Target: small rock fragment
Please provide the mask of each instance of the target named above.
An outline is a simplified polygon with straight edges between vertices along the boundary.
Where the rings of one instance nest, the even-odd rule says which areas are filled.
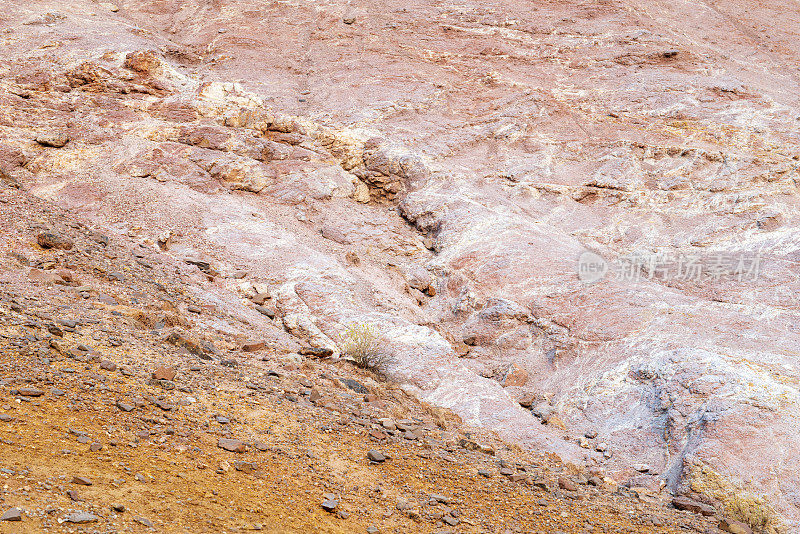
[[[386,461],[386,456],[379,451],[371,450],[367,452],[367,456],[371,462],[381,463]]]
[[[155,380],[165,380],[170,381],[174,380],[176,375],[176,371],[174,367],[168,366],[160,366],[152,372],[152,378]]]
[[[134,410],[135,408],[134,404],[127,403],[123,401],[116,401],[116,406],[121,410],[125,412],[129,412]]]
[[[319,358],[328,358],[333,355],[333,351],[331,348],[323,347],[302,347],[298,352],[299,354],[312,357]]]
[[[700,514],[704,516],[711,516],[715,514],[714,508],[708,505],[683,496],[677,496],[673,498],[672,503],[674,507],[680,510],[688,511],[694,513]]]
[[[44,391],[36,388],[21,388],[17,391],[20,396],[31,397],[39,397],[44,395]]]
[[[143,517],[134,517],[133,520],[138,523],[150,528],[154,527],[153,526],[153,523],[148,519]]]
[[[66,145],[70,141],[70,137],[66,133],[56,132],[45,132],[36,136],[36,142],[43,146],[49,147],[60,148]]]
[[[246,445],[241,440],[228,438],[220,438],[218,442],[218,446],[223,449],[231,452],[244,453],[246,450]]]
[[[326,499],[321,503],[321,507],[326,511],[330,513],[334,512],[338,506],[338,501],[334,499]]]
[[[560,477],[558,481],[559,488],[563,489],[567,491],[577,491],[577,485],[571,480],[566,478]]]
[[[117,365],[113,362],[106,360],[101,360],[100,364],[99,365],[100,369],[106,370],[112,372],[117,370]]]
[[[39,246],[45,249],[51,249],[70,250],[73,246],[72,240],[54,233],[44,232],[37,235],[37,242]]]
[[[80,511],[82,512],[76,512],[68,515],[64,518],[64,522],[76,524],[83,524],[96,522],[100,519],[92,513]]]
[[[0,517],[0,521],[22,521],[22,511],[18,508],[12,508],[7,511]]]

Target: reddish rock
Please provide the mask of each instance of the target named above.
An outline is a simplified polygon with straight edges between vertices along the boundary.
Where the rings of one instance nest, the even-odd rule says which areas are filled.
[[[158,366],[152,373],[152,378],[156,380],[164,380],[171,381],[175,379],[176,373],[176,369],[171,366]]]
[[[576,483],[569,479],[564,477],[558,477],[558,487],[567,491],[573,491],[571,492],[577,491],[578,488]]]
[[[38,234],[37,241],[40,246],[45,249],[50,249],[71,250],[73,247],[73,241],[63,236],[54,233],[46,232]]]
[[[245,352],[255,352],[260,351],[265,349],[266,345],[262,340],[257,342],[249,342],[242,345],[242,350]]]
[[[511,364],[504,373],[501,379],[501,384],[505,387],[518,386],[516,387],[524,386],[528,380],[528,372],[515,364]]]
[[[672,501],[673,506],[678,509],[704,515],[705,516],[711,516],[715,514],[715,509],[708,505],[683,496],[675,496]]]
[[[237,439],[225,438],[220,438],[218,442],[218,447],[231,452],[242,453],[246,452],[247,447],[243,441]]]

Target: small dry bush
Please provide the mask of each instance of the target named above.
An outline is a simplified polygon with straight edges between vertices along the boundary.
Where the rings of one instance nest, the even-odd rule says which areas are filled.
[[[351,323],[339,337],[340,350],[360,367],[382,373],[386,372],[393,359],[390,353],[384,349],[379,330],[374,326],[367,323]]]

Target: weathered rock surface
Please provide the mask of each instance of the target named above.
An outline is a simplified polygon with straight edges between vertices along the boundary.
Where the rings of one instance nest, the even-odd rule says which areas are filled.
[[[569,460],[602,463],[616,482],[664,479],[669,490],[693,492],[734,509],[729,495],[765,496],[794,529],[800,525],[800,444],[796,258],[798,58],[793,6],[737,0],[723,4],[606,3],[595,5],[559,2],[538,7],[510,0],[407,6],[397,0],[368,4],[369,18],[344,11],[360,5],[308,2],[255,8],[237,0],[211,5],[193,2],[173,8],[135,0],[114,11],[84,2],[11,2],[1,16],[14,44],[1,49],[1,182],[84,218],[113,237],[103,239],[84,228],[54,228],[31,220],[28,237],[8,233],[7,249],[27,247],[36,264],[2,274],[13,284],[32,283],[43,291],[66,292],[115,313],[206,364],[237,361],[202,339],[205,331],[224,331],[238,348],[248,339],[280,339],[287,367],[302,365],[301,346],[340,357],[340,336],[351,322],[375,324],[387,355],[386,375],[430,404],[451,409],[467,424],[493,429],[528,448],[553,450]],[[117,282],[132,268],[155,272],[148,286],[179,279],[188,295],[219,312],[184,318],[169,300],[140,307],[132,285],[119,293],[124,305],[52,272],[71,251],[95,257],[95,284]],[[589,285],[578,277],[579,259],[589,249],[620,269]],[[37,349],[84,361],[93,357],[58,344],[84,327],[76,324],[47,330],[59,339]],[[525,387],[548,401],[547,417],[531,415],[511,388]],[[117,238],[141,244],[127,265],[106,269]],[[598,432],[597,446],[580,447],[575,438],[591,428]],[[633,472],[636,462],[649,465],[648,473]]]

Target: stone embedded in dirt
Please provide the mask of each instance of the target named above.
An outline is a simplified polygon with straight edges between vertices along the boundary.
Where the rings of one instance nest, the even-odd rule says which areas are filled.
[[[297,352],[301,355],[318,358],[328,358],[333,355],[333,351],[331,348],[323,347],[303,347]]]
[[[100,369],[101,369],[113,372],[117,370],[118,366],[113,362],[106,360],[101,360],[99,365]]]
[[[145,526],[146,527],[151,528],[153,527],[153,523],[148,519],[143,517],[134,517],[133,520],[138,523]]]
[[[255,442],[254,440],[253,447],[257,450],[262,451],[266,451],[270,448],[269,447],[266,443],[260,440],[256,440]]]
[[[190,353],[195,355],[204,360],[210,360],[211,356],[214,352],[210,344],[202,343],[204,344],[199,343],[180,330],[172,331],[165,339],[165,342],[175,345],[184,349]]]
[[[372,428],[374,429],[370,429],[369,433],[370,437],[371,437],[378,440],[386,440],[389,438],[389,434],[385,432]]]
[[[39,246],[45,249],[53,249],[68,250],[72,249],[74,244],[72,240],[63,236],[54,233],[44,232],[37,235],[37,242]]]
[[[532,406],[536,399],[535,393],[531,392],[524,392],[520,398],[519,396],[518,402],[522,407],[529,408]]]
[[[314,389],[313,387],[309,396],[309,401],[313,403],[314,403],[322,399],[322,395],[318,388],[314,387]]]
[[[271,319],[274,319],[276,314],[275,309],[270,306],[260,305],[255,307],[256,310],[263,315],[264,315]]]
[[[262,305],[272,297],[268,294],[264,293],[256,293],[251,299],[251,301],[257,305],[261,306]]]
[[[233,462],[233,467],[238,471],[243,472],[248,474],[252,474],[258,470],[258,464],[254,462],[242,461],[237,460]]]
[[[84,434],[77,436],[77,440],[79,443],[86,444],[91,442],[91,438],[90,437]]]
[[[48,331],[51,335],[59,337],[63,337],[64,333],[62,329],[57,326],[53,324],[50,324],[46,326]],[[58,346],[53,346],[54,342],[55,341],[51,340],[50,346],[60,352],[61,352]]]
[[[218,447],[231,452],[242,453],[246,452],[246,446],[244,442],[240,440],[236,439],[228,438],[220,438],[218,442]]]
[[[103,447],[102,443],[98,442],[93,442],[90,446],[89,450],[92,452],[96,452],[100,451]]]
[[[155,380],[162,380],[173,381],[177,373],[175,368],[172,366],[158,366],[152,373],[151,377]]]
[[[533,415],[540,419],[543,423],[547,423],[552,416],[555,412],[554,407],[547,403],[540,403],[534,407],[531,411]]]
[[[492,446],[485,443],[475,441],[468,439],[462,438],[458,440],[458,445],[463,448],[469,450],[478,451],[491,456],[495,456],[496,452]]]
[[[125,506],[121,504],[116,503],[111,505],[111,509],[116,512],[119,513],[123,513],[127,510]]]
[[[726,519],[722,518],[718,523],[718,527],[721,531],[726,532],[732,534],[753,534],[753,530],[746,524],[735,520]]]
[[[449,504],[450,500],[449,498],[443,495],[439,494],[431,494],[429,497],[431,501],[433,501],[437,503],[446,504],[444,505]]]
[[[321,507],[327,512],[331,513],[335,512],[335,511],[339,504],[337,500],[333,499],[326,499],[321,503]]]
[[[68,497],[73,501],[78,502],[82,502],[85,500],[77,491],[73,490],[69,490],[66,492]]]
[[[237,368],[238,366],[238,361],[234,359],[230,358],[226,359],[221,359],[219,363],[220,363],[221,366],[231,368]]]
[[[69,514],[64,518],[64,522],[76,524],[84,524],[96,522],[100,519],[92,513],[82,511]]]
[[[387,458],[381,451],[371,450],[367,452],[367,456],[371,462],[380,463],[385,462]]]
[[[17,393],[21,396],[28,397],[39,397],[44,395],[44,391],[36,388],[20,388]]]
[[[260,351],[265,349],[266,345],[262,340],[257,342],[249,342],[242,345],[242,350],[245,352],[255,352]]]
[[[73,476],[72,481],[72,483],[80,485],[90,486],[94,484],[93,483],[89,478],[81,476]]]
[[[170,411],[174,409],[174,405],[167,400],[159,399],[152,399],[152,403],[159,408],[164,411]]]
[[[339,380],[343,385],[352,390],[356,392],[362,394],[366,394],[370,392],[364,385],[357,381],[353,379],[347,378],[339,378]]]
[[[125,412],[129,412],[133,411],[135,408],[134,404],[127,403],[123,401],[117,401],[115,404],[117,408]]]
[[[648,464],[638,463],[637,464],[633,464],[633,469],[640,472],[645,473],[650,472],[651,468]]]
[[[0,422],[11,422],[15,420],[15,418],[6,414],[2,413],[1,415],[0,413]]]
[[[500,382],[505,387],[511,387],[515,386],[520,387],[526,385],[528,378],[528,372],[515,364],[511,364],[504,372],[501,376]]]
[[[676,509],[687,511],[705,516],[711,516],[715,514],[715,509],[707,504],[699,502],[684,496],[677,496],[672,499],[672,504]]]
[[[22,520],[22,511],[18,508],[12,508],[7,511],[0,517],[0,521],[12,521],[16,522]]]
[[[526,481],[528,480],[528,476],[527,474],[518,472],[511,475],[509,478],[512,482],[521,482]]]
[[[451,515],[445,515],[442,519],[445,523],[451,526],[455,526],[459,524],[461,520]]]
[[[558,487],[567,491],[573,491],[573,492],[578,490],[576,483],[569,479],[563,477],[558,477]]]
[[[70,140],[69,134],[62,132],[44,132],[37,135],[35,139],[37,143],[43,146],[56,148],[60,148],[66,145]]]

